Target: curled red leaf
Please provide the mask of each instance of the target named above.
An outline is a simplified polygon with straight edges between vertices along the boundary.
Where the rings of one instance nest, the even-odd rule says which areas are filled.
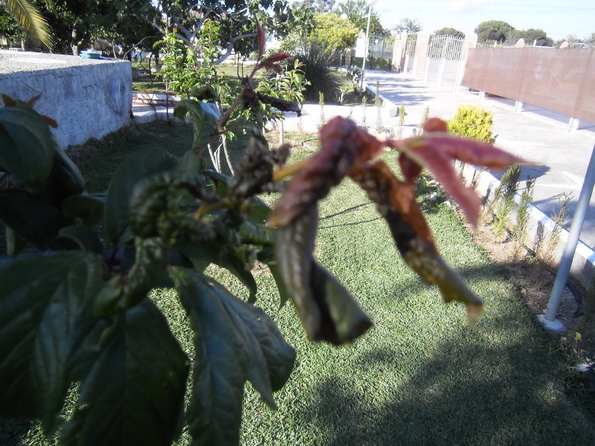
[[[404,256],[409,252],[411,241],[416,238],[422,239],[436,251],[432,235],[425,219],[415,199],[414,185],[405,183],[396,178],[388,166],[382,161],[377,161],[373,163],[364,164],[354,167],[348,175],[365,190],[369,198],[376,203],[377,210],[387,222],[399,251]]]
[[[457,160],[473,164],[477,166],[495,169],[503,169],[517,163],[526,163],[525,161],[490,144],[470,139],[454,136],[439,130],[416,137],[410,138],[401,141],[387,140],[388,145],[401,151],[399,159],[404,174],[407,181],[412,181],[417,171],[408,164],[410,160],[428,170],[431,174],[441,185],[444,190],[461,208],[465,214],[467,219],[473,226],[477,224],[481,202],[475,191],[465,186],[453,168],[452,161]],[[441,129],[443,121],[434,118],[426,123],[430,129]],[[407,158],[402,158],[404,154]]]
[[[265,53],[266,45],[266,35],[264,30],[257,21],[257,33],[259,52],[258,60],[260,60],[264,54]]]
[[[309,159],[306,165],[289,181],[287,189],[283,196],[277,201],[268,224],[274,227],[284,227],[305,213],[308,208],[327,195],[331,188],[340,182],[348,173],[355,164],[368,160],[376,156],[382,148],[382,144],[375,138],[364,131],[359,129],[353,121],[340,117],[335,117],[320,130],[321,147],[320,151]]]
[[[274,63],[279,62],[291,57],[291,54],[286,52],[281,52],[272,55],[266,58],[262,61],[263,64],[268,63]]]
[[[424,132],[448,132],[448,123],[442,119],[436,118],[430,118],[424,123],[423,128]]]
[[[396,245],[402,257],[408,266],[414,270],[419,276],[428,282],[437,285],[446,303],[454,300],[462,302],[466,305],[469,322],[475,321],[482,311],[482,302],[467,286],[462,278],[442,259],[436,248],[428,225],[415,199],[414,188],[413,184],[408,184],[397,179],[384,162],[379,161],[372,164],[356,166],[350,173],[350,177],[360,185],[367,193],[370,199],[376,203],[377,209],[387,222]]]

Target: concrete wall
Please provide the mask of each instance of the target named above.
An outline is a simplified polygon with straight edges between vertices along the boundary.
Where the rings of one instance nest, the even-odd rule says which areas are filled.
[[[91,60],[73,56],[0,50],[0,92],[24,101],[36,95],[42,94],[35,108],[40,113],[51,117],[59,123],[59,129],[52,129],[58,141],[63,147],[83,143],[91,138],[99,138],[129,123],[132,103],[131,85],[132,77],[131,66],[128,61],[112,60]]]

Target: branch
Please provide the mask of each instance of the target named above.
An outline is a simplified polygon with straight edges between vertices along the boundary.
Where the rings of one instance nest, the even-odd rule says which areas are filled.
[[[233,46],[236,41],[245,38],[251,37],[255,37],[257,33],[251,32],[253,33],[248,33],[231,38],[230,41],[225,49],[225,50],[221,56],[214,62],[216,65],[221,63],[227,59],[231,54],[233,50]]]

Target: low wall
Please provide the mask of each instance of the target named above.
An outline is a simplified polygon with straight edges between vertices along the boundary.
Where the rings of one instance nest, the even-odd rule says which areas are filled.
[[[51,117],[58,122],[60,128],[52,130],[58,141],[63,147],[83,143],[91,138],[99,138],[129,123],[132,102],[131,85],[132,77],[131,64],[127,61],[107,59],[97,60],[84,59],[74,56],[0,50],[0,92],[24,101],[36,95],[42,94],[35,108],[40,113]]]

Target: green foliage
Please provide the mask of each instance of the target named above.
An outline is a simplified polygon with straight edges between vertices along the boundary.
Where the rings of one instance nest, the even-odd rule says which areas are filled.
[[[526,30],[519,30],[514,32],[513,36],[513,40],[517,41],[518,39],[523,38],[525,42],[525,44],[531,46],[535,44],[537,46],[554,46],[554,42],[552,38],[547,37],[547,33],[540,29],[534,29],[533,28]]]
[[[277,284],[281,304],[290,297],[310,339],[338,345],[353,342],[373,323],[345,287],[314,258],[314,249],[318,223],[318,202],[349,175],[366,193],[388,225],[399,253],[416,274],[439,288],[445,302],[464,302],[471,321],[481,312],[481,301],[437,252],[428,224],[417,204],[413,186],[423,166],[428,168],[473,221],[478,209],[452,171],[451,160],[463,157],[480,165],[487,149],[489,166],[507,166],[518,159],[492,147],[443,135],[432,136],[432,126],[444,128],[444,121],[429,123],[428,134],[399,142],[378,140],[347,119],[335,118],[321,130],[322,150],[305,162],[287,166],[288,147],[270,151],[261,133],[256,131],[233,178],[203,168],[199,153],[223,132],[236,109],[247,109],[262,127],[261,101],[286,111],[295,105],[257,92],[251,82],[260,69],[281,72],[280,62],[290,57],[285,52],[264,57],[264,31],[258,27],[259,57],[251,74],[242,80],[242,91],[228,108],[212,115],[206,102],[183,102],[175,115],[190,115],[197,133],[192,148],[178,157],[158,148],[133,153],[115,171],[103,200],[89,196],[79,169],[57,145],[45,126],[56,123],[31,111],[32,104],[6,98],[0,117],[0,168],[12,177],[14,187],[1,192],[0,221],[6,226],[7,256],[0,263],[0,339],[0,416],[39,418],[47,435],[55,434],[63,445],[125,444],[168,445],[185,429],[197,444],[237,445],[246,380],[269,406],[275,407],[273,392],[283,387],[293,368],[296,354],[264,312],[254,306],[259,288],[252,272],[256,263],[268,266]],[[150,298],[155,288],[174,287],[178,304],[185,310],[192,332],[193,356],[179,347],[189,334],[174,335],[168,313],[155,305]],[[217,265],[241,282],[249,300],[241,300],[212,278],[209,265]],[[403,182],[378,156],[385,146],[398,150]],[[258,196],[282,189],[286,191],[271,210]],[[75,402],[70,414],[61,413],[69,390]],[[38,154],[37,164],[23,163],[21,155]],[[287,184],[280,183],[288,176],[294,176]]]
[[[207,203],[216,195],[205,188],[215,183],[187,154],[180,158],[155,149],[133,153],[114,174],[104,203],[89,197],[81,187],[80,173],[57,146],[42,117],[31,110],[11,105],[0,110],[0,127],[4,139],[0,147],[0,167],[11,174],[18,188],[1,192],[0,221],[7,226],[9,256],[0,263],[0,280],[3,285],[0,318],[0,381],[13,384],[0,388],[2,416],[40,418],[47,434],[59,429],[62,444],[129,444],[168,445],[179,433],[179,424],[185,420],[195,438],[208,444],[237,444],[244,382],[249,379],[273,407],[272,391],[281,388],[292,368],[294,353],[267,316],[258,309],[235,298],[200,272],[209,263],[221,263],[253,285],[252,276],[243,266],[272,244],[262,223],[268,209],[249,195],[222,188],[236,204],[203,220],[190,217],[185,209],[195,198]],[[196,333],[195,348],[200,353],[194,365],[191,405],[187,415],[182,415],[189,360],[170,331],[166,317],[145,296],[164,281],[177,287]],[[60,416],[67,390],[75,382],[80,382],[74,414],[67,420]],[[109,241],[104,247],[92,227],[104,216]],[[13,151],[26,154],[40,151],[33,166],[23,165],[22,157],[10,156]],[[26,245],[43,250],[33,254],[18,254]],[[255,210],[244,215],[239,206]],[[203,119],[203,125],[213,127],[214,122]],[[194,263],[199,270],[187,269]],[[204,250],[211,243],[216,249]]]
[[[518,189],[518,185],[521,172],[520,166],[516,165],[510,168],[503,174],[500,183],[495,192],[492,207],[495,208],[493,226],[494,234],[499,238],[504,238],[507,233],[508,227],[510,223],[511,214],[514,207],[514,198]]]
[[[468,106],[460,106],[452,120],[449,121],[449,131],[455,135],[471,138],[488,143],[493,144],[496,139],[492,132],[493,120],[493,114],[479,106]]]
[[[342,50],[353,47],[355,45],[359,32],[358,28],[348,20],[341,18],[340,14],[331,13],[314,15],[314,29],[307,39],[325,43],[327,49],[333,51]]]
[[[369,56],[366,60],[366,65],[367,69],[375,70],[390,71],[391,69],[391,60],[389,59],[379,57]],[[363,57],[354,57],[351,62],[353,67],[361,68],[363,60]]]
[[[339,4],[338,5],[337,11],[340,15],[345,14],[351,23],[356,26],[359,31],[366,31],[367,27],[369,4],[364,0],[348,0]],[[390,35],[390,31],[383,28],[378,14],[372,7],[371,11],[370,22],[370,33],[373,34],[386,36]]]
[[[478,43],[492,43],[495,41],[499,43],[503,43],[511,38],[515,30],[515,28],[503,21],[492,20],[480,23],[475,29],[474,31],[478,36]]]
[[[418,19],[404,18],[392,29],[400,31],[406,31],[410,35],[416,34],[422,31],[423,28],[421,23]]]
[[[179,110],[179,116],[183,119],[190,106],[194,115],[199,114],[198,120],[202,122],[207,117],[214,123],[225,109],[230,111],[226,116],[224,129],[218,129],[220,136],[217,141],[210,138],[211,130],[198,130],[205,127],[202,123],[195,127],[195,139],[194,148],[201,152],[206,148],[215,169],[220,172],[222,169],[220,159],[222,150],[228,163],[229,172],[233,173],[233,168],[229,160],[228,141],[233,140],[253,131],[262,134],[266,123],[275,119],[283,119],[283,114],[278,110],[299,112],[304,99],[303,90],[308,83],[302,70],[303,64],[295,58],[291,69],[274,71],[274,73],[254,79],[256,68],[249,77],[232,80],[222,75],[221,71],[216,68],[216,62],[222,52],[218,45],[222,28],[217,22],[206,19],[197,40],[201,49],[201,58],[175,34],[168,34],[164,40],[157,42],[156,46],[163,47],[165,54],[160,75],[169,87],[179,92],[183,98],[194,98],[202,101],[200,106],[187,101]],[[245,88],[246,84],[250,85],[251,96],[238,98],[238,94]],[[243,103],[243,107],[238,107],[240,99]]]
[[[535,182],[535,178],[527,177],[526,181],[526,185],[521,194],[521,198],[518,209],[517,208],[516,221],[512,233],[515,244],[515,256],[519,253],[524,246],[525,238],[527,234],[530,212],[529,207],[533,199],[533,193]]]
[[[455,37],[459,38],[463,38],[465,37],[465,33],[454,28],[450,27],[444,27],[434,32],[435,35],[442,35]]]
[[[303,96],[308,100],[318,100],[320,93],[324,94],[326,101],[335,101],[337,98],[337,93],[339,89],[339,82],[336,77],[334,72],[331,68],[331,62],[334,56],[321,42],[310,42],[305,53],[297,56],[303,64],[304,77],[308,83]]]

